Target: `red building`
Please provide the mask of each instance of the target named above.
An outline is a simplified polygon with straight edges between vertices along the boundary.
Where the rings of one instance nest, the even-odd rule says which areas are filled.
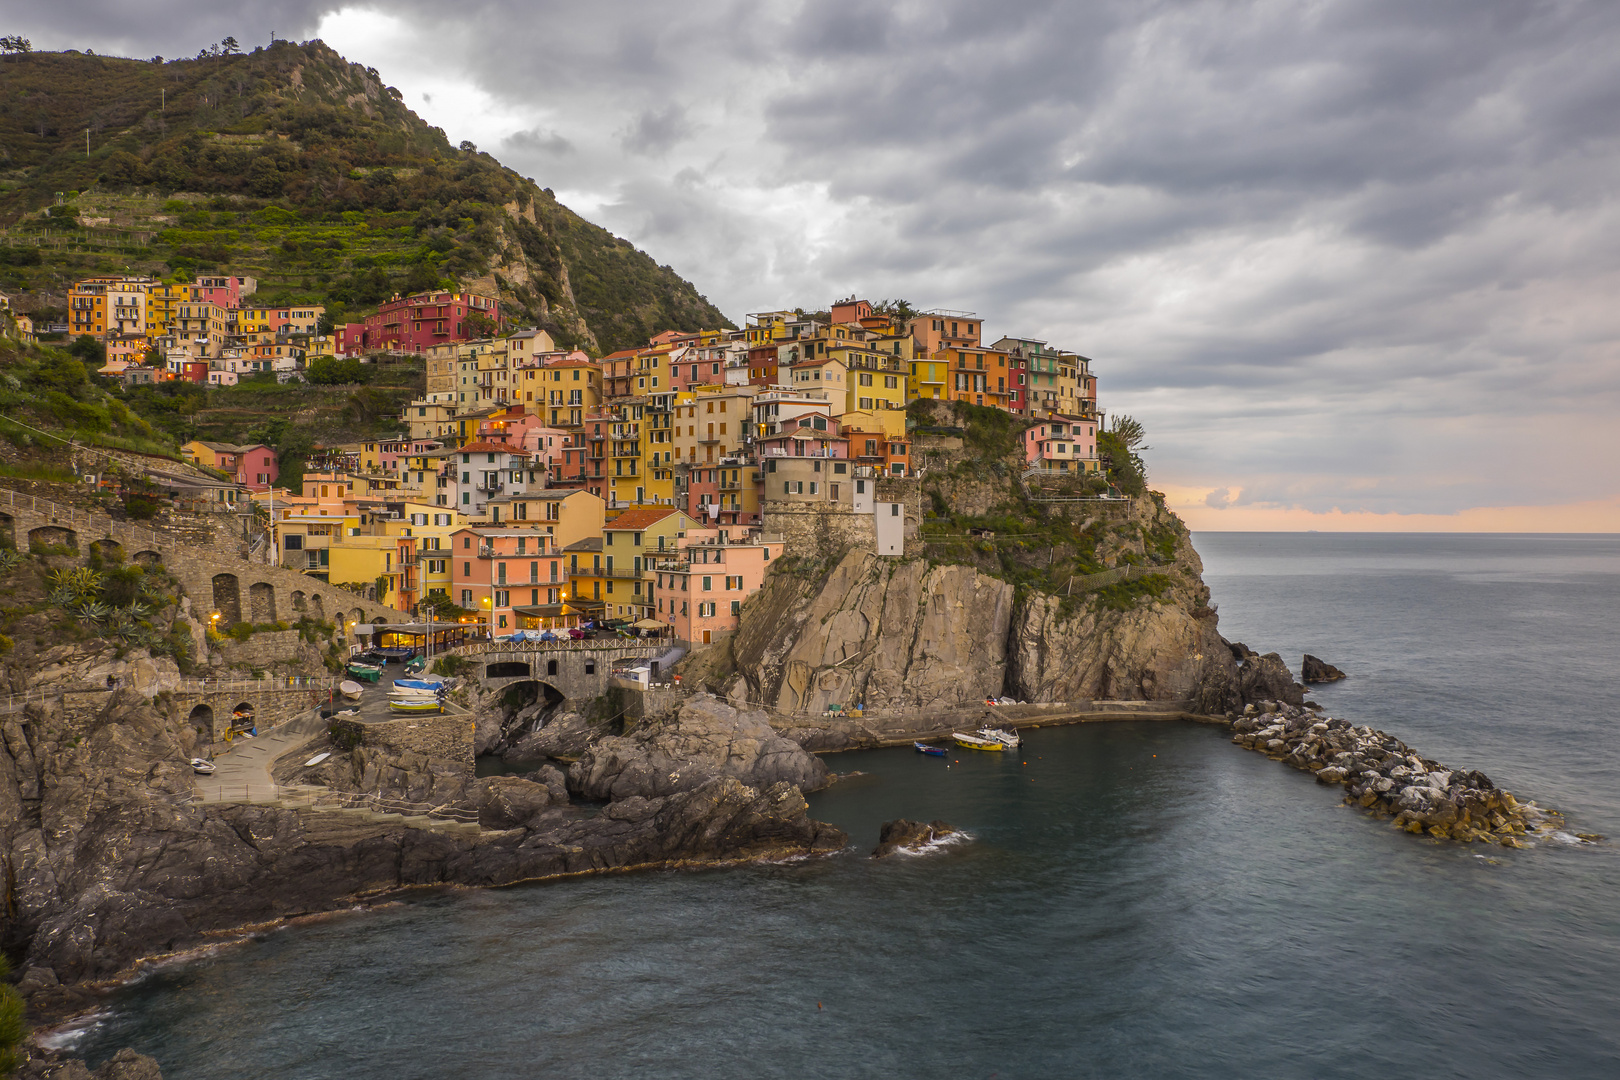
[[[357,355],[364,351],[389,351],[421,354],[431,346],[492,336],[500,327],[499,303],[498,299],[467,293],[432,292],[402,297],[397,296],[381,305],[377,313],[367,317],[363,323],[349,323],[336,329],[336,351],[341,355]]]
[[[192,302],[211,303],[228,310],[234,310],[240,307],[241,299],[256,290],[256,279],[231,276],[198,276],[190,288]]]

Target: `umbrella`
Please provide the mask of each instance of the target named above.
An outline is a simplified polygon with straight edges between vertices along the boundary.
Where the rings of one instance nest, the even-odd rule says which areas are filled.
[[[664,630],[667,625],[652,618],[645,618],[632,624],[632,629],[645,630]]]

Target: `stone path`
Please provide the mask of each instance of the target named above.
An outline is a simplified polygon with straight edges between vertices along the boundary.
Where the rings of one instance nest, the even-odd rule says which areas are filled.
[[[324,731],[325,724],[317,716],[312,720],[307,718],[291,721],[255,738],[238,740],[229,751],[214,758],[216,770],[212,775],[195,777],[198,797],[201,802],[266,803],[282,802],[287,793],[276,784],[270,774],[270,768],[282,755],[313,739]]]

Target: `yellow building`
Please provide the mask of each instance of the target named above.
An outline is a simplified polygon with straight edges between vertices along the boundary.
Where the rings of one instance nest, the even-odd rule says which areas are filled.
[[[666,392],[650,398],[644,407],[641,429],[642,469],[645,481],[644,503],[673,505],[675,495],[673,401],[677,395]]]
[[[526,367],[519,372],[524,404],[545,417],[551,427],[577,430],[583,425],[585,416],[599,410],[602,400],[602,374],[598,365],[587,360],[568,359],[536,367]]]
[[[645,502],[646,485],[641,444],[641,426],[644,404],[639,400],[620,402],[609,406],[609,419],[606,425],[605,481],[611,510],[622,509]]]
[[[179,305],[190,301],[192,287],[184,283],[155,283],[147,289],[146,328],[147,335],[153,337],[167,334],[173,331],[179,316]]]
[[[947,360],[924,358],[910,361],[907,379],[908,400],[931,399],[945,399],[949,397],[950,368]]]
[[[152,283],[149,278],[118,276],[104,276],[85,279],[74,284],[68,291],[68,323],[70,336],[88,335],[101,339],[110,336],[144,336],[148,333],[147,320],[147,291]]]
[[[632,620],[650,617],[654,609],[652,560],[662,553],[674,553],[687,530],[699,527],[699,522],[674,508],[644,506],[630,509],[608,523],[603,530],[602,569],[612,589],[604,591],[603,600],[609,606],[607,616]]]
[[[502,501],[510,507],[503,515],[512,524],[541,528],[554,538],[555,547],[566,548],[582,540],[600,536],[605,520],[607,503],[604,499],[585,490],[550,489],[527,493],[515,494]]]

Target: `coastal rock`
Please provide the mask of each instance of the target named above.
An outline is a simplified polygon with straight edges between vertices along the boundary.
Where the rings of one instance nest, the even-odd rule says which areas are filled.
[[[1368,727],[1355,727],[1341,719],[1319,717],[1315,712],[1269,700],[1264,711],[1238,718],[1232,724],[1234,742],[1313,773],[1320,783],[1344,785],[1352,802],[1377,814],[1392,817],[1398,827],[1444,839],[1518,846],[1523,835],[1557,827],[1557,814],[1521,804],[1478,771],[1451,770],[1430,759],[1421,757],[1395,737]]]
[[[852,550],[819,582],[784,573],[772,574],[749,604],[742,626],[719,648],[697,654],[685,672],[689,683],[722,691],[736,702],[761,702],[784,714],[822,715],[830,705],[894,711],[943,707],[1000,695],[1005,687],[1008,637],[1013,607],[1014,586],[965,566],[883,559],[869,553]]]
[[[1302,661],[1301,682],[1308,684],[1315,684],[1341,680],[1347,677],[1346,673],[1336,667],[1309,654],[1305,654]]]
[[[624,736],[601,739],[568,769],[569,787],[586,799],[623,799],[633,796],[654,797],[697,788],[720,776],[730,776],[758,788],[784,781],[805,790],[817,790],[830,782],[827,766],[800,746],[774,732],[762,712],[742,711],[707,694],[688,702],[672,720],[651,724]]]
[[[881,827],[879,844],[871,854],[871,858],[883,858],[902,851],[914,852],[939,839],[955,834],[957,830],[940,820],[925,823],[902,819],[885,822]]]
[[[19,1080],[162,1080],[161,1069],[155,1060],[126,1047],[119,1051],[92,1073],[81,1059],[45,1057],[30,1062],[17,1073]]]
[[[0,822],[0,860],[11,884],[10,903],[0,911],[0,934],[20,952],[35,1007],[68,1007],[72,984],[113,977],[143,956],[193,948],[224,930],[342,906],[403,887],[434,884],[499,885],[535,878],[639,867],[792,857],[837,851],[846,841],[842,833],[810,818],[801,791],[773,775],[783,772],[810,782],[824,773],[818,761],[757,738],[751,756],[742,751],[752,727],[733,725],[740,762],[751,763],[752,785],[730,774],[591,816],[568,807],[562,773],[549,766],[526,778],[471,779],[471,724],[389,724],[373,744],[328,759],[337,774],[392,784],[402,795],[442,795],[439,777],[456,777],[466,801],[505,829],[477,832],[427,821],[415,824],[358,810],[197,803],[184,751],[187,725],[129,689],[112,695],[107,708],[92,716],[67,715],[59,704],[31,705],[24,726],[41,796],[32,806],[17,796],[18,755],[7,745],[0,753],[0,797],[9,783],[16,815]]]
[[[576,759],[586,751],[592,741],[604,734],[600,726],[592,724],[581,711],[565,707],[550,716],[542,726],[518,735],[503,754],[504,759],[510,762],[536,761],[547,758],[570,761]]]

